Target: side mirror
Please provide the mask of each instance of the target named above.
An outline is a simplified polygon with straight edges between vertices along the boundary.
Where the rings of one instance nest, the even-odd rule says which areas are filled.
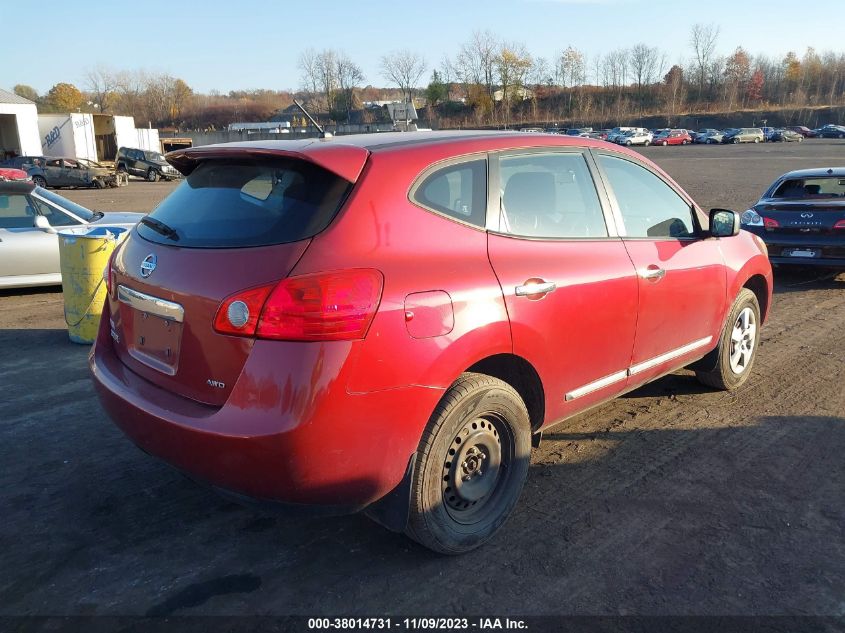
[[[725,209],[715,208],[710,210],[709,219],[710,217],[710,234],[714,237],[731,237],[739,234],[740,228],[740,216],[736,212]]]
[[[34,221],[34,226],[39,229],[48,233],[56,233],[57,231],[50,224],[47,218],[41,215],[36,215]]]

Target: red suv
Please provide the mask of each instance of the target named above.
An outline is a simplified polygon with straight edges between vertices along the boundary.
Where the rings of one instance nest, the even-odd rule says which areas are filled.
[[[531,448],[546,427],[691,363],[701,381],[720,389],[735,389],[747,379],[771,300],[772,272],[761,239],[740,229],[734,212],[714,209],[708,217],[666,174],[638,154],[600,141],[556,135],[477,132],[431,133],[420,132],[198,147],[169,153],[168,159],[187,179],[134,229],[113,256],[107,271],[109,294],[90,364],[102,403],[117,425],[143,450],[232,495],[328,513],[359,511],[439,552],[458,553],[479,546],[501,526],[516,503],[528,471]]]

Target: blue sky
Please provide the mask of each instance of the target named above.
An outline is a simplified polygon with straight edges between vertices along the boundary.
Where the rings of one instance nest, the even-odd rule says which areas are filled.
[[[453,56],[475,30],[491,30],[504,40],[524,43],[532,55],[550,58],[571,44],[591,56],[644,41],[666,51],[670,64],[689,58],[689,27],[696,22],[719,24],[721,31],[717,49],[727,54],[740,44],[750,52],[781,55],[792,49],[801,54],[807,48],[845,50],[841,29],[827,22],[835,14],[841,18],[842,0],[816,0],[803,6],[792,1],[684,0],[426,0],[422,2],[313,0],[302,2],[258,0],[189,2],[182,0],[145,0],[141,2],[43,1],[36,13],[30,1],[0,0],[0,22],[4,27],[5,62],[0,71],[0,86],[9,89],[17,83],[29,84],[42,93],[61,80],[85,87],[85,71],[99,64],[118,69],[143,69],[179,76],[197,91],[257,88],[286,89],[300,86],[297,57],[306,47],[343,49],[362,68],[366,84],[388,85],[379,72],[379,57],[388,51],[406,47],[423,53],[431,66],[438,65],[444,54]]]

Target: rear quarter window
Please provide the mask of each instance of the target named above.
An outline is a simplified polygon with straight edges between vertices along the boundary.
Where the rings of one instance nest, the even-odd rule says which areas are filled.
[[[282,160],[273,162],[244,160],[235,162],[210,160],[200,164],[149,216],[174,229],[177,239],[171,239],[142,224],[137,225],[139,234],[149,241],[183,247],[214,248],[265,246],[298,241],[312,237],[327,227],[336,215],[352,186],[349,182],[320,167],[304,161]]]
[[[444,166],[431,172],[412,188],[411,199],[421,206],[461,221],[483,228],[486,220],[487,163],[486,159],[476,159]]]

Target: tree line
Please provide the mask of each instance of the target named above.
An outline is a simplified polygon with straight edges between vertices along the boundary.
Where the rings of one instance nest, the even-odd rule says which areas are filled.
[[[205,94],[196,93],[183,79],[144,71],[115,71],[101,66],[87,71],[80,88],[68,83],[55,84],[44,96],[25,85],[14,86],[15,92],[38,103],[41,111],[86,111],[133,115],[139,125],[148,122],[156,126],[195,129],[221,128],[233,121],[264,121],[299,99],[324,121],[349,122],[358,111],[357,123],[372,121],[372,113],[361,110],[363,102],[390,100],[414,102],[430,122],[440,127],[469,126],[507,126],[535,121],[618,122],[649,115],[664,114],[670,119],[683,113],[731,112],[736,110],[837,105],[845,103],[845,52],[806,50],[799,54],[791,50],[782,56],[754,55],[740,46],[725,55],[719,52],[719,28],[709,23],[691,26],[687,58],[670,62],[666,51],[644,42],[590,57],[571,45],[549,58],[532,55],[523,43],[504,40],[490,31],[477,31],[453,53],[432,66],[421,53],[408,49],[387,52],[380,58],[379,79],[384,87],[370,86],[360,66],[342,49],[304,50],[299,57],[300,87],[296,90],[257,89]]]

